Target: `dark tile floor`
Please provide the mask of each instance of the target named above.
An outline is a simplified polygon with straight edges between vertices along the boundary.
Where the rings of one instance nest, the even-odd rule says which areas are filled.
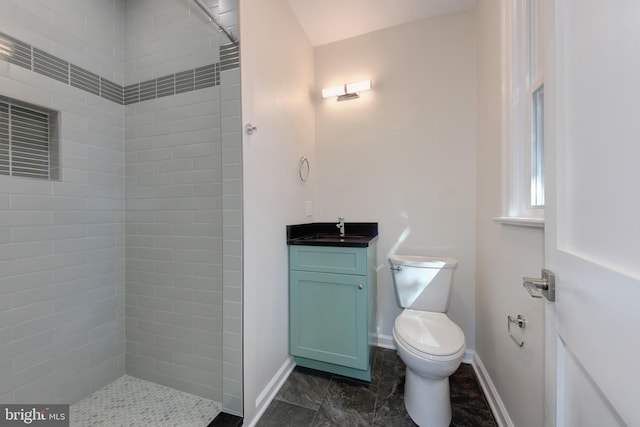
[[[304,426],[325,427],[333,426],[340,427],[374,426],[379,427],[416,427],[404,408],[404,390],[405,366],[394,350],[376,349],[371,384],[304,368],[296,367],[257,424],[257,427],[300,427]],[[450,383],[452,407],[452,426],[496,427],[496,423],[485,398],[479,386],[471,365],[462,364],[456,373],[450,377]]]

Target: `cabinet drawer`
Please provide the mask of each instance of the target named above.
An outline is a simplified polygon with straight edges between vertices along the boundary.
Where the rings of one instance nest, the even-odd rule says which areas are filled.
[[[289,254],[290,270],[297,270],[325,272],[343,274],[366,275],[367,271],[367,248],[352,248],[309,246],[304,246],[296,245],[294,246],[289,246]]]

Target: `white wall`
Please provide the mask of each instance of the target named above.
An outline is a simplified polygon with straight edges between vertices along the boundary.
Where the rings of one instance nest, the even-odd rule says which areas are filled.
[[[60,115],[61,180],[56,182],[1,176],[0,181],[0,220],[3,238],[0,245],[0,401],[8,403],[48,402],[53,403],[72,403],[124,374],[124,122],[122,105],[102,98],[19,66],[0,60],[0,94],[59,111]],[[120,1],[87,2],[80,0],[61,2],[27,2],[20,0],[0,1],[0,29],[4,33],[119,84],[123,84],[123,10]]]
[[[530,298],[521,285],[522,275],[537,275],[542,264],[543,231],[502,225],[492,219],[502,214],[503,162],[502,120],[501,13],[499,2],[478,2],[477,10],[436,17],[316,48],[314,57],[283,1],[269,7],[246,0],[241,11],[243,30],[243,120],[258,125],[258,133],[244,139],[245,211],[245,418],[250,426],[287,366],[287,313],[285,223],[312,221],[304,216],[303,200],[313,199],[313,184],[316,188],[316,221],[332,221],[343,215],[350,221],[376,221],[380,223],[379,264],[380,343],[389,344],[392,323],[399,310],[395,303],[386,258],[390,251],[454,256],[461,261],[456,273],[450,315],[465,331],[469,348],[473,348],[492,402],[505,425],[542,425],[542,356],[542,304]],[[355,101],[339,103],[318,98],[320,88],[368,78],[373,79],[373,90]],[[506,333],[506,315],[523,314],[527,319],[524,348],[517,347]],[[311,158],[311,180],[306,186],[295,182],[296,164],[300,154]],[[315,105],[316,145],[306,132],[313,129],[313,107],[308,103],[311,96]],[[311,65],[315,67],[315,89],[309,80]]]
[[[391,332],[395,318],[400,312],[395,299],[387,258],[392,253],[451,256],[460,260],[455,274],[449,316],[464,330],[469,350],[475,346],[474,316],[476,135],[475,34],[473,11],[467,11],[418,21],[315,48],[317,128],[317,201],[316,220],[333,221],[342,215],[349,221],[375,221],[379,223],[378,264],[378,318],[381,345],[392,345]],[[318,97],[320,88],[372,78],[373,91],[361,93],[361,99],[342,102]]]
[[[313,200],[313,185],[316,180],[314,154],[313,63],[312,48],[285,0],[264,1],[256,0],[240,1],[241,33],[242,114],[244,123],[250,122],[259,128],[252,136],[244,135],[243,150],[244,186],[244,332],[245,424],[250,425],[264,405],[269,403],[269,394],[276,385],[271,381],[289,361],[288,344],[288,264],[285,225],[314,220],[305,216],[305,200]],[[309,181],[303,184],[298,177],[298,160],[303,155],[310,159],[311,173]]]
[[[499,224],[492,219],[502,215],[502,191],[504,180],[509,178],[502,173],[503,144],[509,143],[502,136],[503,117],[501,50],[501,2],[477,2],[478,28],[478,107],[477,208],[476,345],[477,356],[494,389],[497,407],[508,414],[501,416],[506,425],[525,426],[543,426],[544,369],[544,302],[531,298],[522,286],[522,276],[539,276],[543,263],[543,229],[533,229]],[[524,336],[526,343],[521,349],[508,337],[506,325],[507,315],[523,314],[528,319]]]

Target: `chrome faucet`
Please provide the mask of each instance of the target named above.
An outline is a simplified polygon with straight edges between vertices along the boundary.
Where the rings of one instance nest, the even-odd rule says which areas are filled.
[[[340,235],[340,237],[345,237],[345,228],[344,217],[339,217],[338,220],[339,221],[337,225],[336,223],[336,227],[339,229]]]

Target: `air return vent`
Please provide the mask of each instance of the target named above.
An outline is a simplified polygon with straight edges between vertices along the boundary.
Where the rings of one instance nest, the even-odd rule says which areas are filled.
[[[58,163],[58,113],[54,111],[35,106],[8,98],[0,96],[0,175],[4,175],[54,180],[58,179],[59,172]]]

